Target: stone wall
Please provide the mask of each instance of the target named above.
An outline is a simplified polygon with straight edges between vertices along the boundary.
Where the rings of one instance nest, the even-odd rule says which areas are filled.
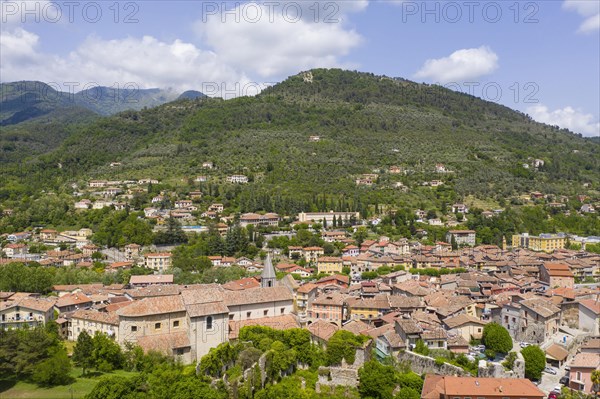
[[[524,378],[525,372],[525,363],[523,358],[520,352],[519,352],[513,366],[513,370],[506,370],[502,364],[494,362],[488,362],[482,359],[479,363],[478,372],[478,377],[501,378]]]
[[[456,376],[469,376],[470,374],[460,367],[446,363],[440,365],[436,364],[436,359],[408,351],[400,352],[397,359],[401,362],[406,362],[410,364],[410,368],[417,374],[425,374],[423,373]]]
[[[349,366],[343,358],[341,366],[319,367],[318,380],[316,384],[316,390],[319,394],[321,386],[325,386],[334,387],[339,386],[358,387],[359,382],[358,371],[364,364],[370,360],[370,356],[372,351],[373,341],[369,340],[363,347],[356,350],[354,363]]]
[[[560,325],[566,325],[571,328],[579,328],[579,302],[567,302],[560,305],[561,309],[561,316]]]
[[[359,383],[358,368],[356,368],[345,366],[339,367],[320,367],[318,373],[318,381],[316,384],[316,392],[320,394],[322,386],[336,387],[337,386],[358,387]]]

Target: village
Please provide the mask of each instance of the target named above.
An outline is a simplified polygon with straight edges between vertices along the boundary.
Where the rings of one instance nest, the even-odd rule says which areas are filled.
[[[497,390],[505,377],[527,382],[528,397],[540,397],[564,387],[591,395],[595,387],[590,374],[600,367],[600,255],[585,251],[585,245],[600,243],[600,237],[579,237],[565,234],[517,235],[503,240],[503,246],[477,245],[476,232],[454,223],[442,241],[429,245],[413,240],[371,235],[357,239],[356,234],[367,222],[356,212],[301,212],[290,225],[303,225],[339,250],[327,255],[323,246],[269,247],[269,238],[294,235],[294,231],[277,231],[282,218],[275,213],[238,215],[237,225],[271,227],[263,248],[264,256],[253,259],[246,257],[208,256],[213,268],[241,267],[248,277],[223,283],[197,284],[175,284],[172,269],[173,256],[169,249],[130,243],[121,248],[102,248],[91,241],[94,232],[86,227],[72,232],[43,229],[5,235],[2,263],[38,263],[43,266],[89,268],[96,262],[104,263],[106,274],[138,267],[148,270],[151,274],[133,275],[124,284],[88,284],[54,285],[50,296],[24,292],[0,292],[1,329],[30,326],[56,321],[63,339],[76,341],[82,331],[104,333],[122,345],[134,342],[146,351],[158,351],[188,364],[197,362],[219,344],[236,341],[243,326],[265,326],[281,330],[300,328],[309,330],[314,343],[324,346],[337,331],[344,330],[370,337],[369,355],[383,361],[387,358],[411,362],[416,373],[438,375],[426,378],[422,397],[455,397],[451,388],[474,379],[458,366],[422,354],[431,351],[466,356],[469,361],[478,363],[477,376],[486,382],[479,386]],[[512,369],[502,366],[507,354],[487,352],[481,341],[485,326],[493,322],[505,328],[513,339],[516,362]],[[144,208],[145,217],[157,220],[158,229],[171,217],[185,222],[192,212],[200,212],[191,197],[174,201],[174,209]],[[521,348],[536,345],[544,351],[547,365],[537,387],[525,378]],[[200,215],[224,235],[231,228],[233,217],[222,217],[224,204],[214,203]],[[453,213],[469,213],[465,204],[453,204]],[[93,181],[88,186],[108,191],[110,184]],[[183,227],[189,235],[205,230],[204,226]],[[30,254],[29,247],[41,244],[50,249]],[[525,394],[507,390],[502,397],[519,398]],[[580,250],[567,249],[568,241],[582,244]],[[156,196],[151,203],[163,204],[164,196]],[[420,209],[414,213],[419,220],[427,217]],[[360,364],[346,366],[355,370]],[[343,384],[357,384],[351,379]]]

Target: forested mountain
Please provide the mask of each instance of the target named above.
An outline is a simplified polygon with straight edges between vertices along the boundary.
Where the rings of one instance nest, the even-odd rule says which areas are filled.
[[[83,124],[62,124],[60,130],[66,139],[56,148],[16,163],[9,147],[2,157],[4,177],[15,193],[36,191],[42,186],[57,187],[71,181],[93,178],[134,178],[151,177],[174,182],[200,174],[210,174],[209,183],[221,183],[227,174],[242,173],[250,176],[251,184],[234,188],[231,195],[241,200],[264,195],[293,203],[292,209],[302,208],[306,199],[322,195],[334,201],[342,196],[370,203],[414,202],[446,195],[449,202],[468,195],[496,200],[536,190],[551,194],[576,195],[584,182],[600,182],[600,145],[564,130],[534,122],[528,116],[497,104],[440,87],[350,71],[318,69],[296,75],[256,96],[227,100],[204,98],[181,100],[151,109],[129,111]],[[438,189],[418,188],[403,194],[391,187],[394,182],[424,181],[443,180],[445,185]],[[379,171],[376,185],[369,187],[356,187],[357,175]],[[405,176],[385,173],[392,164],[407,170]],[[434,172],[436,163],[443,163],[452,173],[438,174]],[[218,167],[209,173],[201,168],[204,161],[212,161]],[[544,160],[544,166],[537,169],[526,167],[534,159]],[[107,164],[119,161],[122,165],[117,170]],[[309,142],[309,136],[320,136],[319,142]]]
[[[64,120],[66,116],[73,116],[74,109],[78,109],[85,114],[87,110],[100,115],[110,115],[127,110],[137,110],[154,107],[180,98],[196,98],[204,96],[201,92],[189,90],[181,94],[171,89],[166,90],[158,89],[141,89],[134,84],[127,84],[122,87],[108,87],[98,86],[76,91],[81,87],[73,86],[72,92],[58,91],[51,85],[37,81],[23,81],[19,82],[5,83],[0,84],[0,125],[5,126],[12,125],[31,120],[46,120],[60,118]]]

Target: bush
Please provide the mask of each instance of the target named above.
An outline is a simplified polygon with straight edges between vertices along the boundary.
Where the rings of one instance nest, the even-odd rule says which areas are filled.
[[[52,351],[51,357],[39,363],[35,367],[34,372],[32,377],[33,381],[42,386],[47,386],[64,385],[69,384],[72,380],[70,375],[71,367],[71,363],[68,357],[65,349],[61,347]]]
[[[503,327],[497,323],[489,323],[484,327],[482,337],[482,341],[486,348],[493,351],[501,353],[508,353],[512,350],[513,346],[513,342],[511,337],[507,330]]]
[[[490,349],[486,349],[485,352],[486,357],[490,360],[491,360],[495,359],[496,356],[496,352],[494,350]]]
[[[423,340],[420,339],[416,342],[414,352],[417,353],[421,354],[425,356],[428,356],[430,352],[429,348],[426,346]]]
[[[508,370],[512,370],[514,366],[514,363],[517,357],[517,354],[514,352],[510,352],[505,359],[505,361],[501,364]]]
[[[521,350],[525,363],[525,377],[527,378],[536,380],[541,378],[542,372],[546,366],[545,353],[537,346],[533,345],[525,348]]]
[[[438,366],[442,366],[446,361],[446,359],[439,357],[435,359],[435,364]]]

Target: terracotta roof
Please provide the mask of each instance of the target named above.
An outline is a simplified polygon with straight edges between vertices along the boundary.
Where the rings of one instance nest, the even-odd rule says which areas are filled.
[[[315,284],[311,283],[306,283],[299,287],[297,291],[299,293],[308,293],[317,288],[319,287]]]
[[[5,309],[17,306],[34,310],[42,312],[47,312],[55,306],[56,300],[52,298],[41,298],[23,297],[15,300],[11,300],[4,302],[0,302],[0,309]]]
[[[443,394],[446,397],[517,397],[544,398],[544,393],[540,390],[528,379],[512,379],[490,378],[468,377],[440,376],[427,375],[423,387],[421,398],[432,399],[434,398],[439,399]]]
[[[596,369],[600,368],[600,354],[596,353],[578,353],[575,357],[571,364],[571,368],[596,368]]]
[[[173,349],[190,347],[190,344],[187,332],[177,332],[173,333],[154,335],[149,335],[138,338],[137,343],[144,351],[155,351],[160,352],[166,355],[173,355]]]
[[[589,299],[584,299],[586,300],[582,300],[578,303],[591,311],[596,315],[600,315],[600,302],[599,300]]]
[[[175,277],[171,274],[167,274],[163,275],[135,275],[131,276],[129,282],[131,285],[142,284],[168,284],[173,283]]]
[[[334,281],[338,281],[343,283],[347,285],[350,283],[350,278],[351,277],[343,275],[335,274],[334,275],[325,277],[317,281],[316,284],[321,285],[324,283],[326,283]]]
[[[546,270],[549,276],[556,277],[573,277],[573,273],[571,271],[569,266],[565,264],[559,263],[544,263],[543,266]]]
[[[181,295],[170,295],[172,296],[153,297],[147,298],[137,301],[126,307],[122,308],[117,311],[117,314],[121,316],[132,317],[139,317],[151,315],[181,312],[185,312],[185,309]]]
[[[442,321],[451,329],[461,326],[468,323],[474,323],[484,325],[488,323],[479,319],[473,316],[465,314],[461,314],[456,316],[447,318]]]
[[[339,330],[338,326],[323,320],[319,319],[309,325],[307,328],[313,336],[314,336],[325,341],[327,341]]]
[[[99,322],[106,324],[117,325],[119,324],[119,319],[118,315],[114,312],[100,312],[93,310],[78,310],[70,314],[70,319],[78,319]]]
[[[313,301],[313,305],[320,305],[339,306],[343,306],[346,296],[342,294],[338,293],[332,293],[330,294],[320,295]]]
[[[222,287],[227,290],[234,291],[260,287],[260,284],[255,277],[247,277],[247,278],[243,278],[239,280],[231,281],[223,285]]]
[[[524,306],[533,311],[541,316],[546,318],[556,314],[560,312],[560,308],[559,308],[550,302],[546,300],[539,298],[532,298],[534,299],[529,299],[521,301],[520,304]]]
[[[545,351],[546,355],[550,356],[553,359],[560,361],[562,361],[566,359],[569,353],[565,348],[557,344],[552,344],[552,345],[548,347]]]
[[[143,287],[129,289],[125,291],[131,298],[135,298],[139,299],[147,297],[155,297],[162,296],[175,295],[179,294],[181,290],[181,286],[171,284],[163,285],[156,284]]]
[[[414,334],[423,332],[423,330],[414,320],[410,319],[396,319],[395,323],[407,334]]]
[[[229,313],[228,307],[222,302],[212,302],[210,303],[202,303],[186,305],[187,312],[190,318],[196,317],[200,317],[210,315]]]
[[[80,292],[72,294],[67,294],[59,298],[55,306],[59,308],[63,307],[88,303],[92,302],[91,298]]]
[[[270,287],[268,288],[256,288],[239,291],[229,291],[225,297],[225,304],[228,306],[235,306],[253,304],[286,301],[293,301],[293,294],[285,287]]]
[[[369,325],[364,322],[360,320],[353,320],[343,325],[342,329],[348,331],[352,332],[353,334],[358,335],[364,333],[370,328]]]

